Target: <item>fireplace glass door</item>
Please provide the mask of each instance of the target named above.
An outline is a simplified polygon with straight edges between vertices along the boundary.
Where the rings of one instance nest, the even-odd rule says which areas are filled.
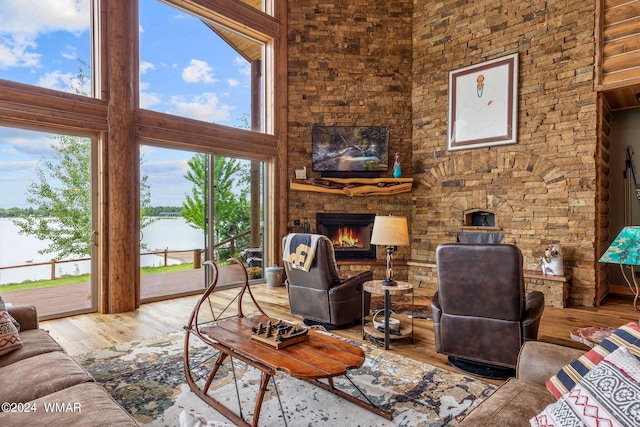
[[[319,234],[327,236],[333,242],[336,259],[340,260],[376,259],[376,246],[370,243],[372,228],[375,215],[371,214],[334,214],[320,213],[316,215],[316,222]]]

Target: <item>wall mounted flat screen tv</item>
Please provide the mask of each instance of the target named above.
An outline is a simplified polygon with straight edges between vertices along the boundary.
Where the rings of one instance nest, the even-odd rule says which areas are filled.
[[[357,172],[364,173],[376,173],[388,171],[390,127],[385,126],[312,126],[312,170],[322,172],[325,176],[329,173]]]

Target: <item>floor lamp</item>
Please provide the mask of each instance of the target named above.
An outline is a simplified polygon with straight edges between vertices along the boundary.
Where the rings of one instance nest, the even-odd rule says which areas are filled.
[[[393,286],[397,284],[393,278],[393,252],[395,246],[409,245],[407,221],[406,217],[391,216],[375,216],[370,244],[383,245],[387,247],[387,255],[386,259],[387,263],[385,278],[381,284],[385,286]]]
[[[604,263],[619,264],[624,278],[629,288],[634,295],[633,307],[638,311],[637,302],[640,293],[640,289],[636,277],[635,266],[640,265],[640,227],[636,226],[628,226],[623,228],[607,250],[602,256],[599,261]],[[624,265],[630,266],[630,271],[631,279],[625,274]]]

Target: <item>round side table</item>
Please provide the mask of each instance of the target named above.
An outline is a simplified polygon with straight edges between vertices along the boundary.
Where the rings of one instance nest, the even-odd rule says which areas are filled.
[[[365,339],[367,335],[377,339],[384,339],[384,347],[386,351],[389,347],[389,343],[391,339],[395,340],[410,337],[413,343],[413,333],[414,329],[413,316],[411,316],[411,326],[407,325],[408,317],[404,324],[400,323],[399,333],[390,334],[389,319],[391,311],[391,296],[397,296],[407,294],[411,294],[411,304],[412,312],[414,304],[413,293],[414,286],[408,282],[396,281],[396,285],[390,286],[384,286],[381,279],[380,280],[367,281],[363,284],[362,305],[363,316],[362,317],[362,338]],[[384,295],[384,332],[379,331],[372,323],[365,320],[366,316],[370,313],[365,313],[365,292],[369,292],[373,295]]]

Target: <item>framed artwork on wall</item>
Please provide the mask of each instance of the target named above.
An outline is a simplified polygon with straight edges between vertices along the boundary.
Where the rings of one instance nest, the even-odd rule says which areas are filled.
[[[449,72],[448,141],[447,147],[449,151],[517,143],[518,93],[519,53],[513,54]]]

